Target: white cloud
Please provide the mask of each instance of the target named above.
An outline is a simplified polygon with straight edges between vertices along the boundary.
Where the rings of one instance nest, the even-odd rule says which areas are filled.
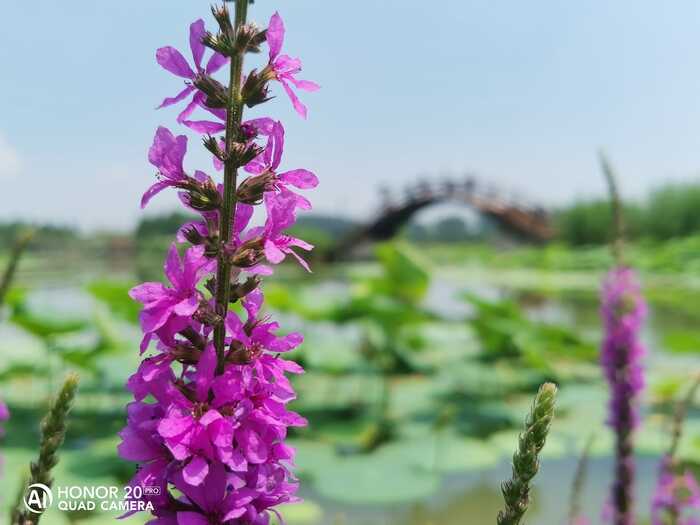
[[[1,133],[0,135],[0,179],[9,179],[14,178],[20,174],[22,167],[22,160],[19,154],[5,138]]]

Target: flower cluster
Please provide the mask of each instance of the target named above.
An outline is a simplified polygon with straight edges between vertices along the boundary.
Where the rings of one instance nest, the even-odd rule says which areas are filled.
[[[688,470],[679,473],[675,467],[673,459],[670,455],[665,455],[661,462],[659,475],[652,503],[652,525],[665,525],[670,522],[680,525],[700,525],[700,519],[696,517],[684,516],[684,511],[692,509],[700,509],[700,487],[692,473]]]
[[[192,65],[172,46],[157,50],[156,61],[166,70],[186,80],[185,87],[178,94],[162,101],[161,108],[188,100],[176,121],[202,136],[216,168],[223,169],[223,183],[201,170],[190,171],[184,167],[189,138],[159,126],[147,157],[158,172],[158,180],[143,194],[142,207],[165,188],[176,188],[183,205],[199,215],[200,219],[182,226],[167,255],[163,270],[170,284],[148,282],[131,289],[130,296],[144,305],[139,318],[144,334],[140,350],[145,357],[126,385],[135,397],[128,407],[127,425],[120,433],[119,455],[139,465],[131,484],[151,488],[142,498],[153,515],[152,525],[267,525],[278,504],[296,501],[297,482],[293,474],[294,449],[285,443],[288,427],[305,426],[306,420],[286,407],[296,396],[287,374],[302,374],[302,367],[281,355],[297,347],[304,340],[299,333],[278,334],[279,325],[264,313],[261,279],[289,255],[308,270],[308,265],[294,249],[310,250],[313,246],[285,232],[296,220],[297,211],[312,206],[298,191],[316,187],[318,178],[306,169],[281,170],[285,133],[281,123],[265,116],[246,121],[242,120],[243,107],[255,107],[269,99],[269,84],[279,82],[295,108],[304,118],[307,111],[292,88],[310,91],[318,89],[316,84],[296,78],[302,62],[281,53],[285,29],[280,15],[274,14],[266,31],[246,22],[249,0],[237,0],[235,17],[231,16],[225,4],[211,8],[219,29],[212,34],[199,19],[190,26]],[[243,74],[243,59],[247,54],[260,52],[265,43],[270,50],[266,67]],[[231,77],[223,83],[212,76],[228,64]],[[260,225],[250,225],[257,205],[265,211]],[[192,120],[193,113],[203,110],[215,119]]]
[[[645,350],[640,341],[640,331],[646,315],[646,306],[642,296],[639,282],[634,271],[626,267],[616,267],[609,273],[603,286],[601,312],[605,331],[601,354],[601,362],[610,390],[608,424],[616,434],[616,463],[611,505],[614,523],[632,523],[633,518],[632,501],[632,493],[634,476],[633,433],[639,421],[639,396],[644,386],[644,378],[642,362]]]

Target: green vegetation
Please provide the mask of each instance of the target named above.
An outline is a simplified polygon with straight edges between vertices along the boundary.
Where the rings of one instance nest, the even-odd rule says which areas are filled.
[[[638,203],[627,203],[624,207],[627,238],[635,240],[646,240],[661,241],[700,234],[700,183],[678,183],[664,185],[651,192],[648,198]],[[593,245],[602,245],[610,241],[613,219],[609,201],[604,198],[592,200],[581,201],[557,211],[554,216],[558,240],[574,246]]]
[[[284,511],[290,525],[334,523],[336,514],[347,516],[346,522],[355,522],[355,512],[368,515],[367,522],[462,524],[464,515],[491,522],[502,504],[496,481],[476,488],[471,483],[478,472],[489,476],[509,460],[532,396],[542,382],[555,380],[559,385],[557,421],[541,454],[542,461],[570,458],[572,471],[591,430],[599,432],[590,453],[593,463],[611,452],[612,441],[603,426],[606,397],[595,356],[599,337],[597,299],[599,279],[610,258],[605,248],[571,248],[558,243],[542,248],[497,249],[483,244],[444,244],[418,245],[400,242],[378,246],[375,262],[316,268],[311,278],[286,265],[275,284],[263,287],[269,304],[291,329],[303,331],[306,341],[295,354],[308,372],[294,380],[299,397],[292,407],[311,421],[308,428],[295,430],[290,437],[298,452],[298,471],[310,503]],[[59,465],[53,474],[58,484],[121,485],[132,475],[132,467],[116,457],[117,434],[125,421],[125,383],[138,358],[137,306],[126,296],[137,271],[159,278],[163,261],[151,255],[141,257],[138,267],[114,274],[108,259],[102,269],[67,287],[62,276],[38,274],[36,264],[20,264],[19,281],[25,288],[11,290],[0,328],[2,395],[13,413],[2,445],[6,472],[20,472],[32,458],[39,438],[37,423],[45,412],[50,379],[78,369],[83,379]],[[660,243],[635,241],[628,248],[629,256],[645,268],[646,290],[654,310],[652,332],[657,365],[649,370],[649,396],[639,440],[641,455],[658,455],[667,449],[667,417],[672,401],[687,384],[689,369],[700,364],[700,334],[696,304],[700,293],[692,278],[700,237]],[[700,423],[692,409],[678,457],[685,462],[700,464]],[[113,517],[101,513],[50,513],[44,521],[61,525],[106,525]],[[533,486],[534,501],[527,518],[536,523],[552,508],[535,493],[547,480],[542,476]],[[4,515],[20,482],[14,474],[0,481]],[[38,288],[37,282],[59,283],[54,301]],[[568,484],[557,481],[562,501],[561,518],[567,515]],[[461,487],[437,500],[447,478]],[[411,509],[412,518],[393,512],[397,508]],[[426,508],[413,507],[428,500],[437,502]]]

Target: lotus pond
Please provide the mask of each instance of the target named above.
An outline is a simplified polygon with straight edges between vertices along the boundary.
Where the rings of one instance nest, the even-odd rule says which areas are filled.
[[[363,525],[492,523],[501,503],[499,484],[509,473],[509,463],[523,415],[539,383],[554,379],[560,386],[557,416],[544,455],[542,473],[537,479],[529,523],[560,524],[566,516],[574,471],[585,444],[592,440],[587,481],[582,495],[585,508],[601,508],[610,479],[611,437],[604,426],[606,395],[596,362],[599,337],[596,294],[602,271],[514,270],[467,258],[452,257],[450,265],[432,269],[412,247],[386,245],[378,249],[378,262],[319,269],[311,279],[288,270],[281,283],[265,287],[267,298],[290,329],[302,327],[307,339],[296,357],[308,371],[296,381],[299,397],[293,408],[309,419],[310,426],[292,434],[305,503],[283,509],[290,525],[344,524]],[[38,264],[26,264],[0,328],[2,393],[13,415],[2,443],[4,460],[0,512],[4,516],[38,441],[37,423],[56,381],[68,370],[77,369],[83,378],[65,449],[56,473],[56,485],[122,485],[130,478],[133,466],[116,458],[117,433],[125,422],[124,405],[130,400],[123,383],[138,364],[137,308],[124,293],[136,279],[136,269],[99,263],[87,268],[66,257],[60,266],[66,271],[48,273]],[[694,308],[700,295],[700,282],[683,274],[648,274],[643,275],[652,310],[644,338],[650,348],[644,424],[639,436],[639,497],[647,499],[654,481],[657,458],[668,447],[668,428],[672,402],[690,382],[690,374],[700,367],[700,330]],[[44,519],[51,524],[108,524],[117,513],[53,511]],[[700,463],[700,412],[691,410],[681,448],[682,459]],[[137,515],[124,523],[142,523]]]

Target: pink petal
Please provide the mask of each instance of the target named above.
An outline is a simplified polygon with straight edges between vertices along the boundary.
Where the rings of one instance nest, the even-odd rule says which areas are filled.
[[[293,83],[296,88],[309,92],[314,92],[320,89],[320,85],[314,82],[306,80],[298,80],[290,76],[289,81]]]
[[[158,432],[162,437],[169,438],[173,438],[181,435],[189,430],[192,424],[192,420],[187,417],[179,417],[170,415],[170,417],[161,420],[158,425]]]
[[[171,283],[176,287],[182,279],[182,272],[179,254],[178,253],[176,244],[172,243],[169,248],[164,266],[164,272]]]
[[[254,128],[259,134],[267,136],[271,134],[274,126],[274,120],[267,117],[260,117],[262,118],[252,119],[247,121],[244,123]]]
[[[248,315],[248,319],[252,320],[256,319],[262,305],[264,299],[263,294],[259,287],[255,289],[243,298],[243,305]]]
[[[312,273],[312,271],[310,267],[306,261],[294,251],[290,249],[289,252],[299,263],[307,272]]]
[[[193,86],[187,85],[183,90],[174,97],[170,97],[163,100],[159,106],[155,109],[160,109],[177,103],[184,99],[191,93],[196,89]]]
[[[198,98],[196,94],[195,96],[177,117],[176,119],[178,123],[182,123],[186,121],[189,116],[199,107]]]
[[[308,111],[305,105],[301,102],[297,96],[290,87],[284,80],[279,80],[291,101],[293,106],[296,111],[302,118],[306,119]]]
[[[241,508],[234,509],[229,512],[224,516],[223,520],[226,521],[232,520],[236,518],[238,518],[242,516],[246,513],[246,507],[239,507]]]
[[[252,216],[254,212],[254,206],[242,203],[238,203],[236,207],[235,216],[233,225],[232,230],[234,236],[239,236],[248,225]]]
[[[192,512],[177,512],[177,525],[210,525],[209,519],[198,513]]]
[[[210,58],[207,64],[206,69],[207,74],[212,74],[216,72],[229,62],[229,58],[222,55],[218,53],[214,53]]]
[[[146,191],[143,195],[141,201],[140,205],[143,210],[148,203],[153,197],[171,185],[170,182],[160,181],[155,183],[150,187]]]
[[[265,256],[272,264],[277,264],[283,261],[285,257],[285,253],[273,242],[269,240],[266,240],[264,246],[264,250]]]
[[[201,457],[197,456],[191,460],[187,466],[183,470],[183,477],[186,482],[194,486],[199,486],[205,479],[209,471],[209,467],[208,462]]]
[[[195,65],[199,70],[201,68],[201,64],[205,49],[202,40],[205,33],[205,25],[203,19],[198,19],[190,25],[190,32],[189,41]]]
[[[222,132],[226,129],[225,124],[209,121],[193,121],[185,120],[180,123],[199,133],[206,134],[214,134]]]
[[[173,307],[173,312],[177,315],[184,317],[188,317],[192,315],[196,312],[199,307],[199,302],[196,296],[190,296],[178,303]]]
[[[258,433],[251,429],[247,429],[242,432],[241,440],[240,438],[241,444],[245,451],[246,456],[249,462],[253,464],[260,464],[266,462],[268,455],[268,450],[266,445]]]
[[[272,157],[271,162],[271,167],[274,169],[278,168],[280,164],[284,148],[284,129],[281,122],[276,122],[273,128],[273,133],[271,138],[274,138],[273,147]]]
[[[214,376],[217,363],[217,358],[215,349],[213,345],[209,345],[201,356],[198,365],[196,381],[197,398],[202,401],[207,401],[209,389]]]
[[[318,179],[314,173],[305,169],[296,169],[280,174],[279,179],[300,189],[306,189],[315,188],[318,184]]]
[[[285,30],[284,24],[282,19],[278,12],[275,12],[269,21],[267,33],[267,41],[269,48],[269,57],[271,61],[278,56],[281,51],[284,42]]]
[[[176,75],[184,78],[191,79],[195,75],[186,60],[178,50],[170,46],[166,46],[158,49],[156,53],[156,60],[163,68]]]

